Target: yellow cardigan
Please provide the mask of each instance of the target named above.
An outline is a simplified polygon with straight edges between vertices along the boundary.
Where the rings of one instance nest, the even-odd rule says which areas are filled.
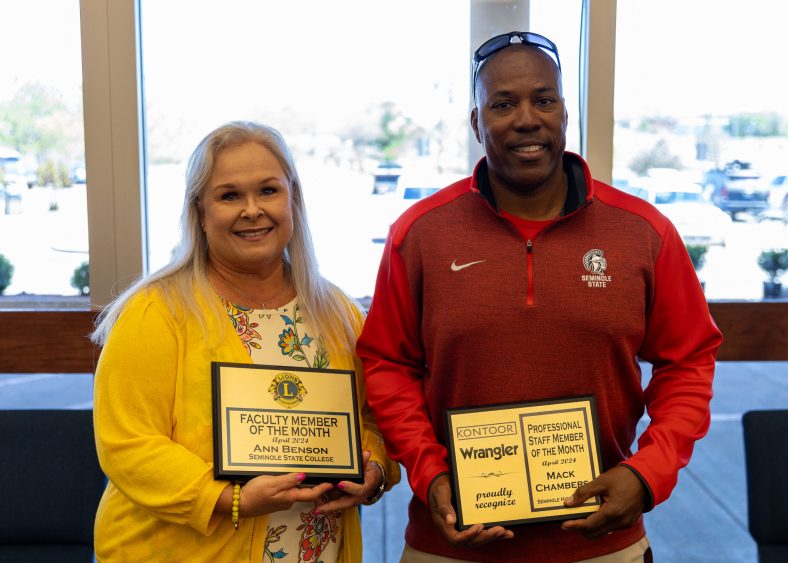
[[[95,527],[95,550],[98,561],[161,562],[262,562],[267,516],[242,519],[236,532],[229,517],[214,519],[213,528],[209,524],[217,499],[228,482],[213,480],[211,381],[210,361],[252,363],[250,358],[227,317],[223,340],[216,337],[222,329],[207,306],[201,308],[208,329],[207,333],[193,315],[174,316],[158,289],[147,289],[131,299],[117,321],[101,353],[95,377],[94,416],[98,456],[109,481],[98,510]],[[375,422],[365,402],[365,393],[360,363],[352,354],[332,351],[330,368],[355,370],[362,424],[362,447],[386,468],[387,489],[399,481],[399,466],[388,459]],[[343,541],[339,561],[348,563],[361,561],[361,535],[358,509],[352,508],[343,513]],[[358,333],[364,321],[361,312],[349,302],[347,307]],[[210,342],[206,340],[206,334],[214,335]]]

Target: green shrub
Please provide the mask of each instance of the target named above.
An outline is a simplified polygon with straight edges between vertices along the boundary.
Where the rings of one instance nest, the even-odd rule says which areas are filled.
[[[670,152],[668,142],[664,139],[660,139],[654,146],[637,154],[629,164],[630,170],[641,176],[645,175],[650,168],[670,168],[680,170],[683,168],[680,157]]]
[[[687,251],[689,255],[694,268],[697,271],[701,269],[705,263],[706,255],[708,251],[708,246],[702,245],[690,244],[686,245]]]
[[[89,285],[89,267],[88,262],[84,262],[75,269],[70,281],[72,287],[73,287],[79,291],[80,295],[88,295],[90,290]]]
[[[72,183],[68,166],[61,162],[57,166],[57,185],[64,187],[71,187]]]
[[[57,178],[57,171],[55,163],[51,160],[46,160],[40,164],[37,173],[37,180],[39,186],[55,185]]]
[[[10,284],[13,277],[14,267],[8,259],[4,255],[0,254],[0,293],[1,295]]]
[[[770,281],[775,283],[778,282],[782,273],[788,270],[788,249],[783,248],[781,249],[767,249],[761,252],[757,260],[758,265],[769,274]]]

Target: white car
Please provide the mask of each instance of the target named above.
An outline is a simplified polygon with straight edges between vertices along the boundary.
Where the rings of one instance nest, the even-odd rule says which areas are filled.
[[[376,168],[373,173],[373,194],[382,194],[389,193],[395,190],[399,179],[403,172],[403,166],[393,161],[382,161]]]
[[[769,188],[769,198],[768,200],[772,209],[781,210],[784,212],[788,213],[788,175],[784,174],[776,176],[771,180]]]
[[[715,205],[704,198],[700,185],[694,184],[663,185],[658,186],[654,184],[647,187],[647,200],[654,204],[676,227],[685,244],[708,245],[724,245],[732,230],[732,220],[730,216]]]
[[[384,243],[390,226],[405,210],[418,201],[435,193],[441,189],[465,177],[461,174],[441,173],[404,174],[400,177],[394,191],[373,196],[375,209],[373,212],[376,218],[375,232],[372,238],[373,243]]]
[[[0,182],[3,185],[5,194],[15,197],[21,197],[22,193],[28,186],[21,155],[17,151],[0,147]]]

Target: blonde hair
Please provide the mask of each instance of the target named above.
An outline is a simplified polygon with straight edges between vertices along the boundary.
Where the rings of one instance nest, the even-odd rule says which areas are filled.
[[[215,129],[200,142],[189,159],[186,175],[186,191],[180,220],[181,240],[169,264],[147,277],[140,278],[103,310],[99,316],[92,340],[101,345],[105,343],[111,330],[128,301],[138,293],[153,286],[161,290],[166,301],[174,312],[199,311],[198,302],[200,297],[218,319],[224,318],[217,326],[229,326],[225,311],[210,284],[207,277],[208,253],[207,239],[200,225],[199,201],[211,175],[216,157],[221,150],[251,142],[257,143],[270,151],[282,166],[290,185],[293,222],[293,234],[285,249],[284,258],[286,270],[296,291],[299,307],[312,326],[316,334],[323,336],[330,350],[353,350],[356,336],[349,307],[358,307],[353,300],[320,275],[307,220],[302,189],[292,155],[281,134],[274,128],[253,122],[233,121]],[[208,329],[204,319],[198,318],[202,328]]]

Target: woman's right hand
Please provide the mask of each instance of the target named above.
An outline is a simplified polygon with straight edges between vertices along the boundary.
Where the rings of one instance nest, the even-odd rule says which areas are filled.
[[[251,517],[289,509],[295,502],[313,502],[334,487],[329,483],[323,483],[309,487],[299,487],[306,476],[302,473],[293,473],[279,476],[261,475],[250,480],[240,488],[239,517]],[[232,485],[229,492],[232,498]]]

